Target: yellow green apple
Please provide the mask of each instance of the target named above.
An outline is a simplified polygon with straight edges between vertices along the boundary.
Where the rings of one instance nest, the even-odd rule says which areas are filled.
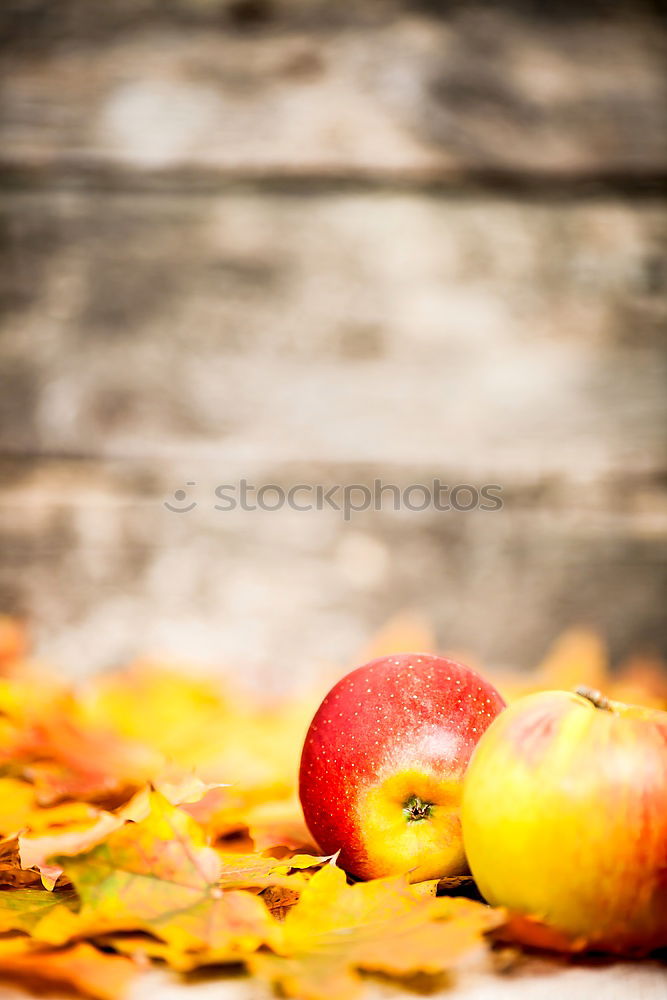
[[[465,777],[462,804],[463,841],[470,869],[487,902],[542,921],[574,945],[623,953],[642,953],[667,946],[667,712],[609,701],[598,692],[579,688],[577,693],[558,691],[538,693],[519,699],[494,720],[475,748]]]

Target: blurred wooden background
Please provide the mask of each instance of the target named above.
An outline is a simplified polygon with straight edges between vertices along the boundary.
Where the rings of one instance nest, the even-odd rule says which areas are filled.
[[[227,664],[252,684],[291,686],[326,661],[345,663],[385,618],[408,606],[433,619],[443,648],[468,651],[488,664],[531,666],[562,627],[582,621],[602,629],[617,660],[641,646],[666,651],[667,544],[665,287],[667,279],[664,183],[667,178],[665,32],[658,3],[465,3],[297,0],[5,0],[0,11],[4,63],[0,134],[1,215],[0,606],[32,618],[39,647],[76,675],[142,651],[165,650]],[[495,483],[503,487],[502,512],[360,512],[347,525],[337,512],[216,512],[214,487],[244,477],[260,484],[396,482]],[[199,505],[189,513],[173,514],[162,505],[181,487]]]

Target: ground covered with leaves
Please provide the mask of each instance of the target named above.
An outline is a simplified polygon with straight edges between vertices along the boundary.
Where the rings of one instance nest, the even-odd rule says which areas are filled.
[[[439,977],[468,950],[517,936],[512,916],[484,905],[464,879],[411,885],[402,877],[352,884],[333,859],[320,856],[303,823],[295,789],[299,755],[306,728],[324,690],[263,706],[191,670],[145,661],[74,687],[28,656],[25,637],[17,622],[0,618],[0,976],[38,985],[63,985],[100,1000],[120,999],[143,969],[158,961],[183,974],[202,967],[242,968],[293,997],[316,1000],[354,998],[363,988],[363,974],[376,973],[401,979]],[[508,698],[539,687],[571,687],[583,682],[621,698],[667,707],[664,673],[650,660],[636,659],[611,681],[600,640],[584,631],[566,635],[531,677],[492,675]],[[419,623],[401,621],[388,627],[358,661],[391,651],[434,648],[432,638]]]

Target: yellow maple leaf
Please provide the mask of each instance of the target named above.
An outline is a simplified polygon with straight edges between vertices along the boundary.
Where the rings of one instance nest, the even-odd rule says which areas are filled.
[[[54,944],[85,936],[94,936],[120,930],[149,931],[170,946],[173,965],[183,968],[210,961],[238,961],[238,956],[271,940],[276,925],[264,903],[253,894],[224,891],[236,887],[263,887],[288,883],[300,887],[306,883],[299,874],[288,875],[289,870],[318,866],[328,859],[306,856],[282,860],[253,855],[220,853],[207,844],[204,831],[188,813],[171,805],[160,793],[151,792],[149,816],[135,823],[126,823],[90,851],[71,857],[61,856],[54,859],[74,885],[83,905],[77,914],[56,906],[33,929],[34,936]]]
[[[418,892],[402,877],[348,885],[344,871],[328,864],[315,874],[280,926],[281,932],[274,954],[255,954],[246,960],[251,971],[279,986],[287,995],[306,1000],[346,999],[358,995],[360,984],[358,970],[374,971],[400,976],[422,973],[434,975],[447,969],[463,954],[480,943],[485,932],[498,925],[503,919],[501,912],[467,899],[437,898]]]
[[[22,931],[30,934],[48,912],[61,906],[72,910],[77,904],[75,895],[72,891],[52,892],[36,888],[14,889],[8,889],[0,894],[0,933],[11,931]]]

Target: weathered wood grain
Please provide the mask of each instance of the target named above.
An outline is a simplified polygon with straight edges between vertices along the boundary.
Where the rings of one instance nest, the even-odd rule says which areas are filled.
[[[348,522],[335,510],[220,510],[214,487],[243,478],[288,487],[297,483],[372,483],[374,475],[402,487],[432,481],[434,467],[362,466],[249,466],[226,460],[222,452],[216,460],[69,462],[41,459],[2,464],[5,478],[0,495],[0,605],[29,615],[34,624],[39,653],[73,675],[124,661],[139,653],[160,651],[213,664],[262,692],[303,689],[339,674],[388,616],[411,606],[434,622],[442,649],[477,659],[485,668],[535,665],[561,629],[584,621],[608,636],[615,661],[640,648],[667,649],[661,594],[667,589],[667,505],[662,491],[649,483],[557,484],[522,490],[505,485],[502,511],[395,511],[390,498],[380,510],[354,513]],[[182,514],[165,509],[166,501],[177,507],[198,505]],[[187,491],[187,504],[173,498],[177,488]]]
[[[2,501],[2,605],[36,613],[40,649],[78,672],[157,647],[233,664],[242,658],[246,675],[262,685],[306,680],[323,660],[346,662],[388,615],[406,605],[418,605],[435,620],[444,647],[469,650],[487,663],[534,664],[551,638],[570,623],[589,620],[609,635],[616,659],[641,643],[667,648],[660,594],[665,590],[664,397],[662,238],[665,210],[657,203],[612,199],[550,203],[389,193],[270,194],[238,191],[216,197],[61,192],[16,194],[2,203],[10,263],[5,272],[0,443],[6,455]],[[260,482],[369,483],[376,477],[404,486],[433,480],[502,484],[506,506],[501,513],[366,513],[345,524],[340,513],[220,513],[212,508],[214,486],[244,477]],[[198,509],[182,516],[165,511],[161,502],[193,480]]]
[[[2,204],[9,250],[4,278],[7,316],[0,344],[4,381],[0,446],[14,452],[251,461],[262,468],[285,461],[428,464],[464,476],[503,476],[506,483],[657,475],[663,471],[665,414],[662,326],[666,315],[662,247],[666,212],[659,204],[610,201],[558,205],[400,195],[306,197],[252,194],[213,198],[71,195],[16,195]]]
[[[609,6],[602,16],[563,6],[550,15],[535,5],[528,17],[521,5],[446,5],[437,17],[438,5],[381,4],[341,5],[204,3],[93,5],[88,2],[59,5],[57,17],[49,4],[10,4],[5,18],[8,41],[7,78],[1,105],[1,166],[105,173],[111,168],[158,173],[186,167],[227,175],[396,177],[423,180],[518,172],[523,176],[665,177],[667,145],[663,125],[666,97],[664,73],[665,34],[649,6]]]

